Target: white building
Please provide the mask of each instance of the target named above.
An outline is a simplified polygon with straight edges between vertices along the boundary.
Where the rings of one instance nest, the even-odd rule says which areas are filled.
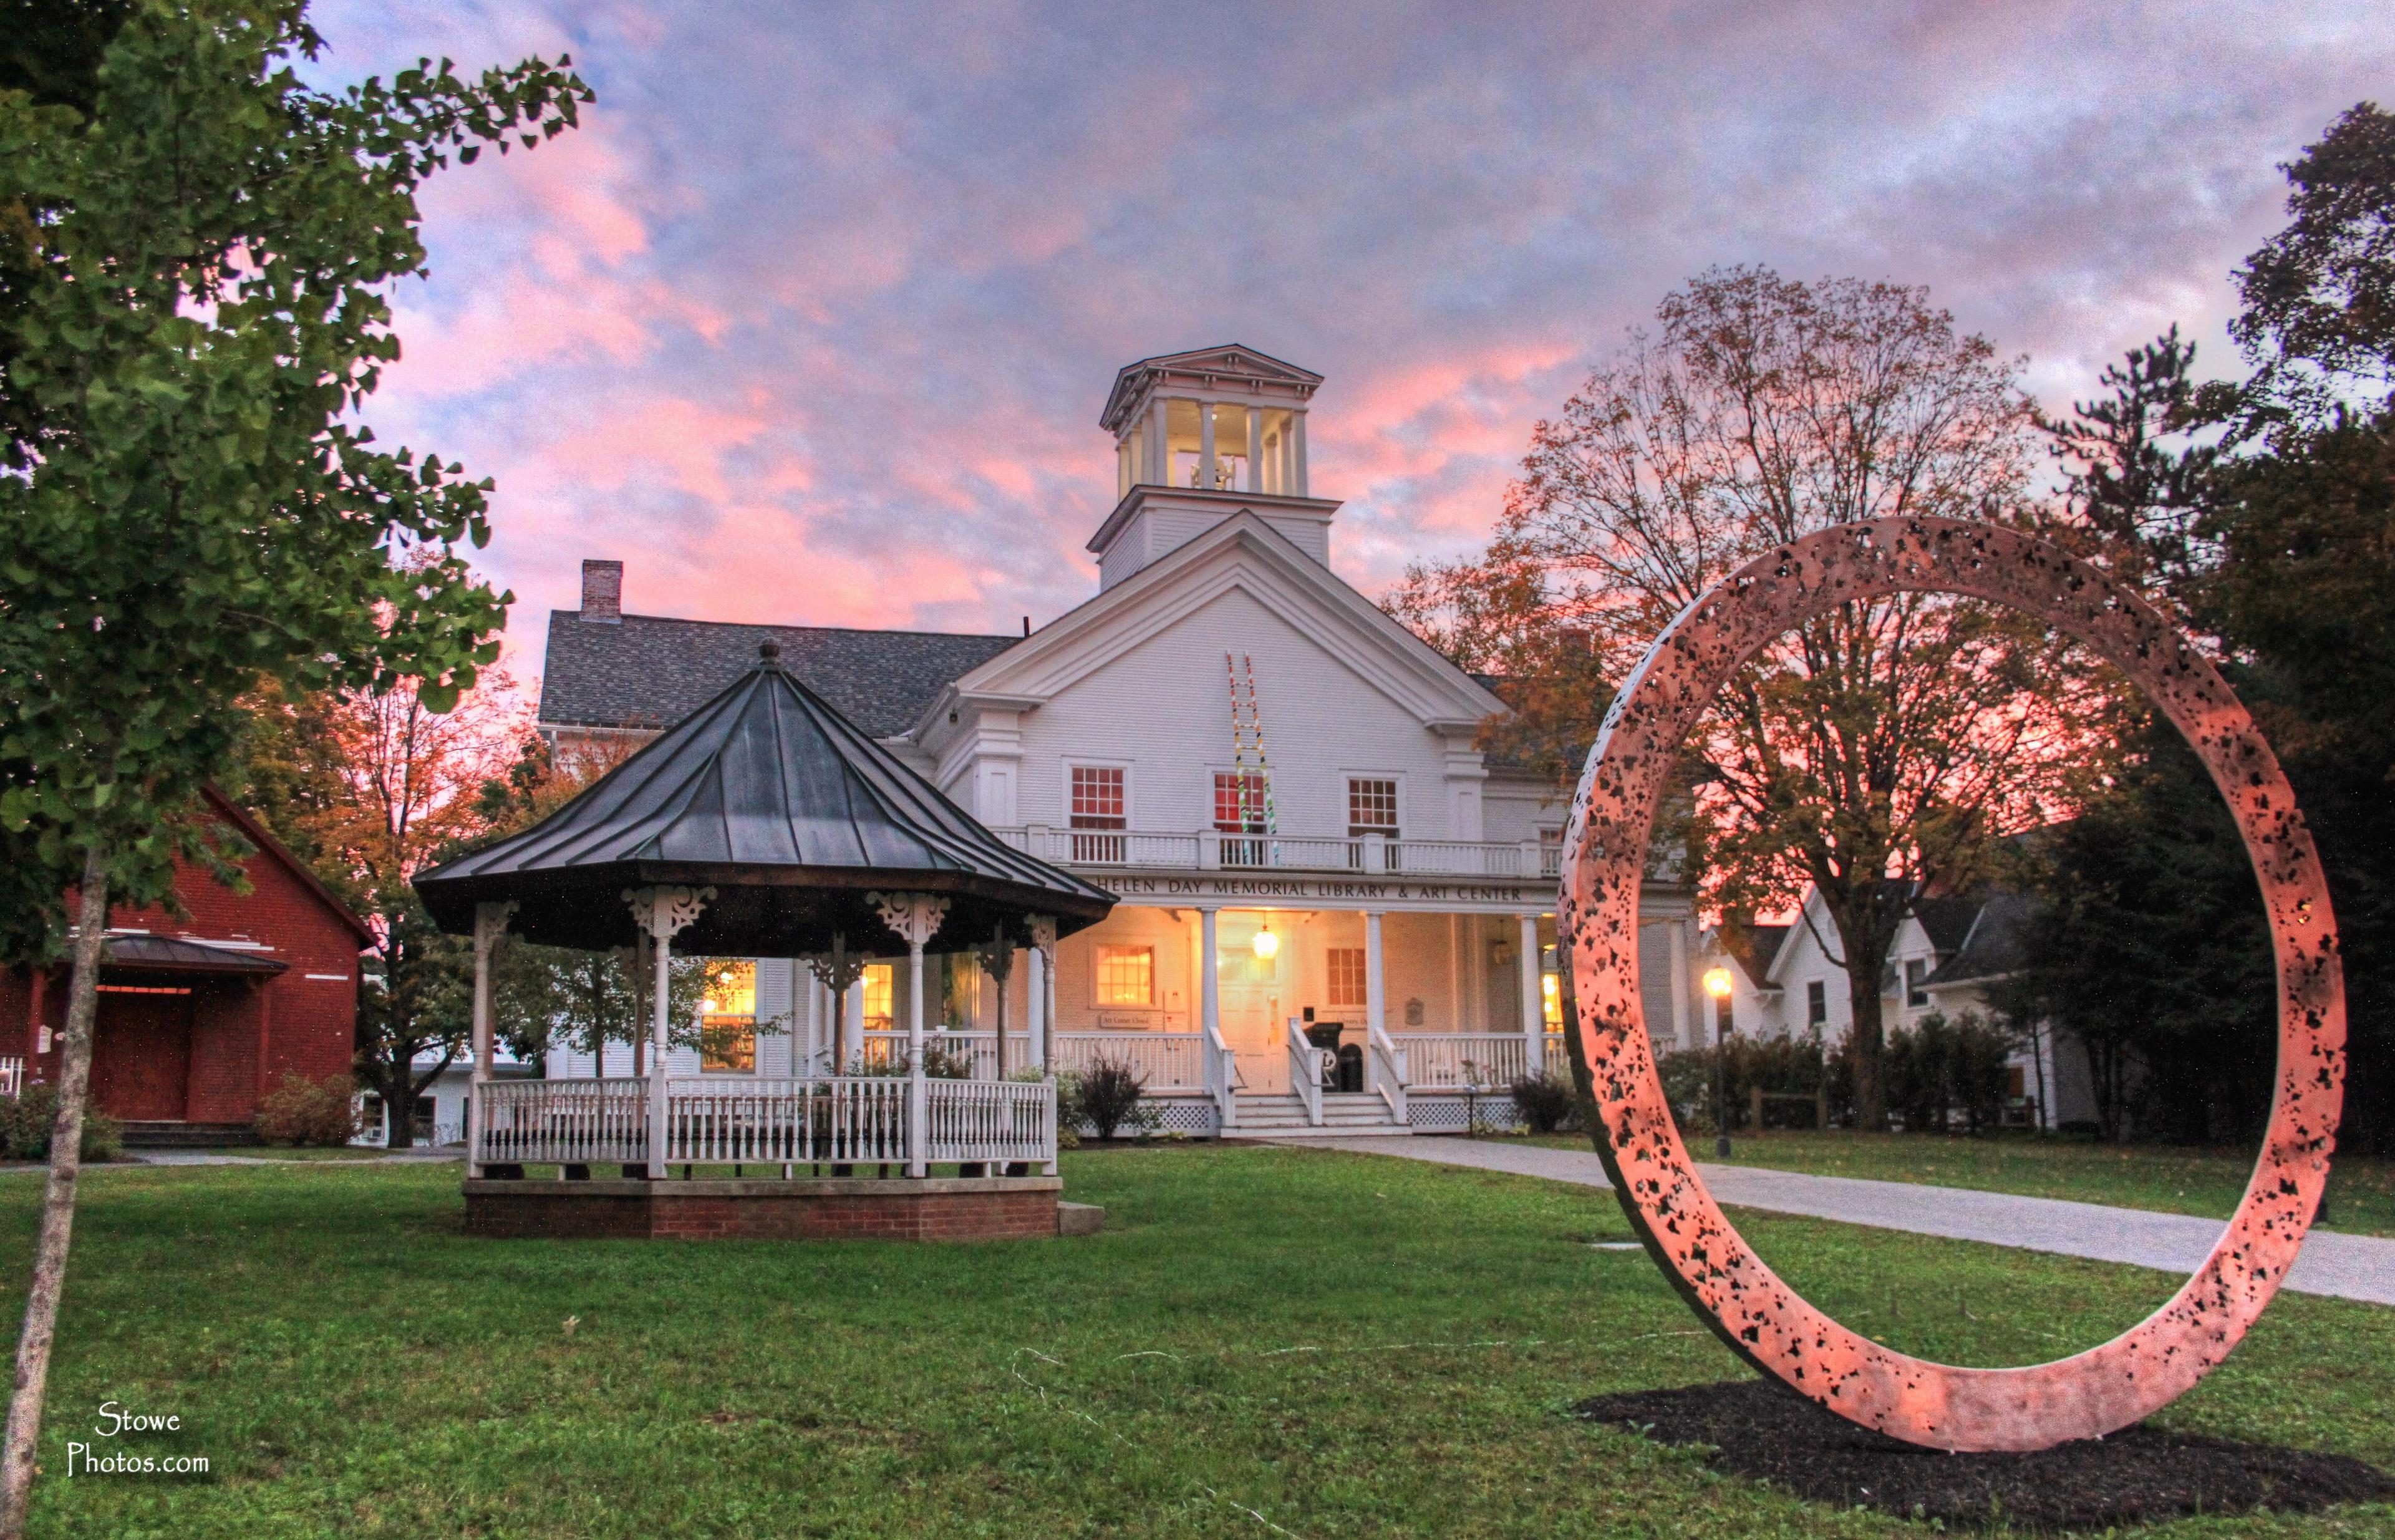
[[[1706,1037],[1716,1024],[1751,1038],[1816,1037],[1828,1048],[1843,1041],[1853,1025],[1848,976],[1839,955],[1837,933],[1817,890],[1808,889],[1793,923],[1753,926],[1737,938],[1712,929],[1701,938],[1700,970],[1724,966],[1731,976],[1731,992],[1704,1025]],[[2019,896],[2000,892],[1985,896],[1915,898],[1905,917],[1879,982],[1884,1030],[1910,1029],[1935,1011],[1952,1020],[1968,1014],[1993,1016],[1991,990],[2018,966],[2018,926],[2027,910]],[[2026,1099],[2026,1113],[2043,1128],[2094,1121],[2096,1107],[2085,1055],[2075,1040],[2041,1029],[2034,1042],[2012,1055],[2008,1095]]]
[[[1052,1046],[1060,1065],[1126,1058],[1143,1072],[1167,1127],[1198,1132],[1343,1125],[1462,1129],[1466,1084],[1499,1085],[1549,1060],[1556,856],[1566,806],[1545,783],[1483,755],[1475,735],[1503,703],[1335,576],[1329,563],[1339,502],[1312,495],[1304,419],[1320,377],[1234,345],[1145,360],[1119,372],[1100,421],[1115,438],[1118,501],[1092,538],[1100,587],[1089,601],[1019,637],[734,625],[623,615],[620,563],[585,563],[584,607],[552,614],[540,721],[561,753],[656,732],[750,668],[760,640],[778,640],[783,665],[1006,839],[1120,896],[1115,915],[1056,948],[1052,1025],[1039,955],[1026,952],[1007,981],[1013,1064]],[[722,962],[709,1044],[674,1072],[780,1075],[824,1068],[835,1008],[869,1049],[906,1016],[905,968],[881,964],[837,1006],[803,966],[771,959]],[[1658,883],[1645,896],[1647,1002],[1657,1038],[1695,1042],[1690,892]],[[994,1068],[995,987],[962,955],[945,959],[933,1013],[984,1074]],[[1307,1024],[1345,1052],[1348,1092],[1315,1097]],[[1235,1090],[1209,1095],[1210,1043],[1237,1063]],[[554,1057],[552,1075],[591,1074],[589,1055]],[[609,1055],[608,1072],[629,1070],[626,1048]]]

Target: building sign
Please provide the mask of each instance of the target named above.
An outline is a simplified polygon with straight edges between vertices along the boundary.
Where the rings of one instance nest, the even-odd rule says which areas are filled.
[[[1480,905],[1515,910],[1552,909],[1556,889],[1544,884],[1473,882],[1436,883],[1297,876],[1251,877],[1230,874],[1198,874],[1148,877],[1092,874],[1092,878],[1125,900],[1160,899],[1178,904],[1211,900],[1234,900],[1353,906],[1402,905],[1419,902]]]

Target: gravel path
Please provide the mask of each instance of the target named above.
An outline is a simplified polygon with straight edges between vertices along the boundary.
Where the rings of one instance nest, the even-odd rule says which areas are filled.
[[[1719,1203],[2150,1268],[2186,1277],[2200,1265],[2223,1230],[2220,1220],[1967,1189],[1701,1163],[1699,1172]],[[1367,1137],[1285,1142],[1292,1147],[1332,1148],[1517,1174],[1599,1188],[1610,1187],[1594,1152],[1449,1138]],[[2315,1229],[2284,1285],[2295,1291],[2395,1306],[2395,1241]]]

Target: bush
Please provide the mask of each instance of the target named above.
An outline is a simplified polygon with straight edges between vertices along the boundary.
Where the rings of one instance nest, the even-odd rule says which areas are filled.
[[[1888,1030],[1883,1043],[1882,1069],[1887,1111],[1907,1132],[1945,1132],[1954,1127],[1958,1112],[1964,1127],[1973,1132],[1998,1127],[2006,1094],[2006,1063],[2018,1039],[1973,1012],[1952,1020],[1934,1011],[1912,1028]],[[1832,1104],[1851,1121],[1854,1092],[1853,1066],[1843,1042],[1830,1061]]]
[[[261,1101],[255,1122],[260,1142],[271,1145],[336,1147],[348,1144],[358,1131],[354,1082],[350,1076],[333,1076],[314,1083],[296,1074],[286,1074],[280,1085]]]
[[[0,1144],[11,1159],[40,1162],[48,1160],[57,1107],[55,1087],[36,1082],[16,1098],[0,1098]],[[122,1129],[118,1122],[86,1104],[80,1144],[80,1159],[87,1163],[115,1160],[122,1152]]]
[[[1835,1100],[1835,1076],[1819,1042],[1810,1037],[1759,1039],[1733,1036],[1726,1042],[1729,1123],[1734,1130],[1749,1122],[1752,1090],[1779,1095],[1810,1095],[1829,1082]],[[1683,1132],[1697,1129],[1714,1132],[1715,1048],[1702,1048],[1667,1053],[1658,1064],[1665,1095]]]
[[[1580,1109],[1578,1095],[1568,1075],[1550,1070],[1541,1075],[1520,1075],[1507,1087],[1514,1103],[1531,1133],[1550,1135],[1576,1121]]]
[[[1127,1123],[1138,1124],[1145,1084],[1130,1064],[1101,1057],[1088,1066],[1075,1080],[1068,1114],[1059,1121],[1092,1124],[1100,1139],[1113,1139],[1118,1128]]]

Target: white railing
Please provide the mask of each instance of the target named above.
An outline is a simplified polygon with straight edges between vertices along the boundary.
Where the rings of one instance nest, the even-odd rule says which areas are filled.
[[[1198,1089],[1208,1084],[1202,1061],[1202,1032],[1058,1032],[1053,1036],[1055,1069],[1082,1072],[1102,1059],[1128,1065],[1148,1092]]]
[[[933,1162],[1027,1162],[1052,1167],[1056,1156],[1056,1102],[1052,1082],[1014,1082],[928,1081],[928,1123],[925,1160]]]
[[[1401,1125],[1409,1122],[1406,1092],[1408,1055],[1381,1027],[1370,1026],[1368,1029],[1367,1061],[1367,1087],[1380,1095],[1389,1109],[1392,1120]]]
[[[1510,843],[1208,831],[1190,833],[1054,829],[1036,826],[995,830],[1008,844],[1039,858],[1065,866],[1173,870],[1291,870],[1373,874],[1526,879],[1558,875],[1560,850],[1535,841]]]
[[[20,1056],[0,1057],[0,1096],[14,1098],[21,1095],[24,1083],[25,1070],[24,1060]]]
[[[558,1081],[491,1081],[477,1088],[481,1108],[476,1150],[470,1158],[477,1164],[645,1162],[647,1159],[647,1081],[632,1079]]]
[[[1323,1122],[1322,1101],[1322,1084],[1326,1071],[1326,1060],[1335,1065],[1335,1055],[1313,1046],[1304,1036],[1301,1018],[1290,1017],[1286,1038],[1291,1087],[1303,1105],[1309,1124],[1319,1125]]]
[[[1528,1042],[1521,1034],[1434,1033],[1401,1035],[1392,1040],[1404,1053],[1407,1071],[1406,1085],[1414,1090],[1438,1089],[1502,1088],[1526,1072],[1528,1062]]]
[[[1204,1029],[1203,1060],[1206,1089],[1215,1101],[1220,1126],[1226,1131],[1235,1125],[1236,1119],[1236,1096],[1241,1082],[1236,1054],[1224,1040],[1217,1026]]]
[[[926,1049],[965,1065],[972,1080],[997,1080],[996,1034],[994,1030],[927,1029],[924,1036]],[[874,1069],[904,1069],[906,1063],[908,1033],[902,1029],[867,1029],[858,1052],[862,1065]],[[1009,1031],[1007,1070],[1011,1075],[1028,1065],[1031,1049],[1030,1034]]]

